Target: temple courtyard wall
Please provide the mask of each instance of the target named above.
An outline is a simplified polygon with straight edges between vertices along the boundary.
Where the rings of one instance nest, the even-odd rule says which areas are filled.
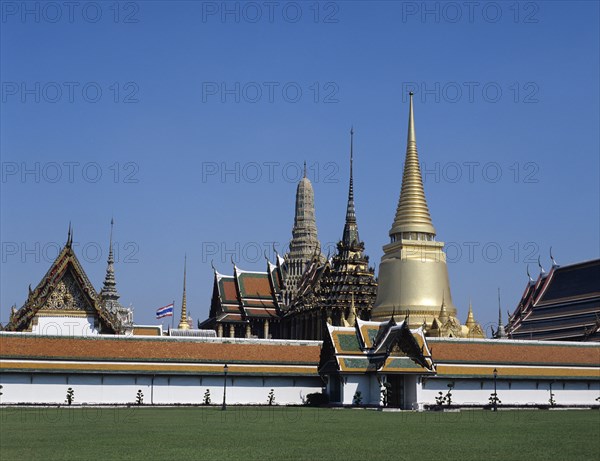
[[[1,373],[0,382],[3,386],[1,400],[1,404],[65,404],[67,389],[71,387],[74,391],[74,404],[135,404],[138,391],[142,391],[144,404],[168,405],[183,404],[203,404],[206,391],[208,390],[212,404],[221,404],[223,400],[224,378],[215,376],[157,376],[132,375],[96,374]],[[226,404],[267,404],[271,388],[275,399],[274,403],[282,405],[301,405],[307,394],[321,391],[321,379],[317,376],[304,378],[227,376]]]
[[[308,394],[326,391],[333,404],[353,405],[358,391],[362,405],[382,405],[382,382],[393,382],[394,406],[405,409],[423,409],[435,405],[440,396],[450,395],[452,405],[488,405],[495,388],[502,405],[549,405],[552,401],[559,406],[591,406],[600,404],[600,344],[538,341],[442,339],[429,339],[435,371],[428,374],[343,373],[319,374],[322,346],[320,341],[99,335],[81,336],[63,336],[0,332],[0,404],[65,404],[68,387],[74,390],[74,402],[78,404],[133,404],[140,390],[145,404],[202,404],[207,390],[212,404],[222,404],[225,381],[227,404],[267,404],[272,389],[276,405],[304,404]]]

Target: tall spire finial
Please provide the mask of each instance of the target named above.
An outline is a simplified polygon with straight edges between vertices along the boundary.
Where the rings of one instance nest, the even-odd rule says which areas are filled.
[[[417,148],[413,104],[413,93],[410,94],[408,129],[406,154],[400,196],[393,225],[389,233],[393,241],[405,238],[411,238],[416,234],[428,234],[435,237],[436,232],[432,223],[424,191]]]
[[[109,241],[109,250],[108,263],[110,264],[114,264],[113,245],[113,236],[114,218],[111,217],[111,225]]]
[[[306,178],[307,176],[307,168],[306,161],[305,159],[303,166],[303,177]]]
[[[352,182],[352,171],[353,161],[353,137],[354,133],[353,126],[351,126],[350,134],[351,136],[350,155],[350,176]]]
[[[72,232],[71,221],[69,221],[68,231],[68,235],[66,245],[67,247],[71,247],[72,243]]]
[[[178,329],[186,330],[190,328],[187,317],[186,288],[186,276],[187,258],[187,254],[184,257],[184,264],[183,287],[182,303],[181,314],[181,319],[178,326]]]
[[[350,133],[350,162],[349,187],[346,217],[342,241],[347,245],[358,244],[360,240],[359,239],[354,200],[353,179],[353,139],[354,131],[352,126]]]
[[[110,230],[109,243],[109,249],[107,261],[107,266],[105,278],[101,294],[104,298],[113,301],[117,301],[120,296],[117,291],[116,286],[116,282],[114,270],[113,236],[114,218],[111,218],[111,226]]]
[[[498,326],[494,336],[497,340],[498,339],[506,338],[506,335],[503,323],[502,322],[501,299],[500,296],[500,289],[498,286]]]
[[[416,149],[416,136],[414,122],[413,98],[414,93],[411,91],[409,94],[409,118],[408,122],[407,143],[407,149],[411,143],[414,144],[414,148]]]

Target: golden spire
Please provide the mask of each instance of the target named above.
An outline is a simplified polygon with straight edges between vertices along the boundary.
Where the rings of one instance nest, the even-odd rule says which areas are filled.
[[[401,191],[394,222],[390,231],[390,236],[397,234],[411,232],[430,234],[435,236],[436,232],[432,223],[425,196],[420,168],[416,142],[413,108],[413,93],[410,92],[409,118],[408,125],[407,147],[404,168]],[[398,236],[393,240],[398,240],[403,237]],[[411,238],[405,236],[402,238]]]
[[[469,305],[469,309],[468,314],[465,325],[470,329],[474,326],[475,326],[476,322],[474,318],[474,315],[472,309],[472,303],[470,299]]]
[[[444,293],[442,293],[442,302],[441,309],[439,315],[439,319],[442,325],[446,323],[448,321],[449,317],[448,318],[448,313],[445,302]]]
[[[181,315],[181,319],[178,326],[178,329],[186,330],[190,328],[188,322],[187,318],[186,299],[186,274],[187,258],[187,254],[184,257],[184,270],[183,287],[182,306]]]

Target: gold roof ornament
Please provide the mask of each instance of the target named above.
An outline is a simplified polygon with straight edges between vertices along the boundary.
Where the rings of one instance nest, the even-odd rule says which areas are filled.
[[[469,309],[467,318],[465,324],[469,329],[476,325],[476,321],[475,321],[473,312],[472,307],[472,303],[470,299],[469,304]]]
[[[440,311],[439,315],[439,319],[442,325],[443,326],[449,319],[449,318],[444,298],[444,296],[442,293],[442,302]]]
[[[186,289],[186,274],[187,258],[187,254],[184,257],[184,266],[183,289],[182,302],[181,315],[181,319],[178,325],[178,329],[185,330],[190,329],[190,325],[189,325],[187,316]]]

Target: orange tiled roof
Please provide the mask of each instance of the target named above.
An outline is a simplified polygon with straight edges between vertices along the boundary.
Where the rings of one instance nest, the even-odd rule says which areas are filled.
[[[233,301],[237,300],[237,291],[236,289],[234,280],[233,279],[231,280],[225,280],[221,283],[223,283],[223,288],[225,297],[224,301],[235,300]]]
[[[247,297],[264,297],[271,298],[272,296],[271,288],[266,274],[262,277],[246,277],[240,278],[243,282],[243,291]]]
[[[462,341],[437,339],[429,338],[429,345],[432,350],[432,358],[437,363],[443,362],[450,363],[456,362],[522,364],[526,365],[531,364],[595,366],[600,366],[600,344],[596,347],[571,344],[556,344],[519,342],[519,343],[489,340],[485,341],[466,340]]]
[[[130,338],[117,337],[113,338],[101,337],[76,338],[66,337],[53,337],[33,335],[0,335],[0,355],[1,359],[17,358],[40,359],[130,360],[141,361],[161,360],[170,361],[190,361],[240,363],[307,364],[316,366],[319,362],[320,354],[320,345],[310,345],[254,344],[229,343],[222,341],[191,341]]]

